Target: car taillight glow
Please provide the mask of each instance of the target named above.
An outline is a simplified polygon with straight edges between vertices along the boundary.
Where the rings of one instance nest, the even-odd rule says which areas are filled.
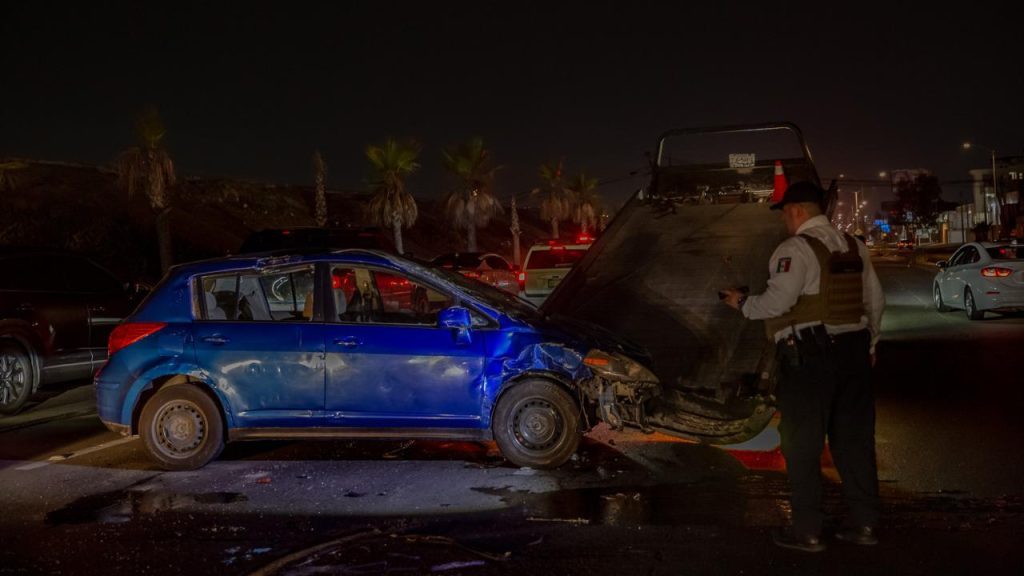
[[[527,275],[525,271],[521,271],[518,275],[518,279],[519,287],[520,291],[524,291],[526,283]]]
[[[984,277],[993,277],[1004,278],[1008,277],[1013,273],[1012,269],[1000,267],[986,267],[981,269],[981,275]]]
[[[108,341],[108,358],[121,349],[139,341],[157,332],[166,326],[166,323],[156,322],[135,322],[118,325],[112,332]]]

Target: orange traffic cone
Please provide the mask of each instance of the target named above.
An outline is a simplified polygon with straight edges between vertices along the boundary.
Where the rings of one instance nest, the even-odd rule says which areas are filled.
[[[780,160],[776,160],[774,167],[774,190],[772,196],[772,203],[776,203],[782,200],[785,191],[788,185],[783,169],[782,164]]]

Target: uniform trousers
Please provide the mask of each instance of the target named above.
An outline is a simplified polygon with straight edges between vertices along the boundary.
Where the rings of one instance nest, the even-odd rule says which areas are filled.
[[[869,352],[870,335],[867,329],[829,337],[782,340],[778,343],[779,379],[777,394],[781,418],[780,425],[781,445],[791,489],[792,521],[794,533],[820,537],[824,520],[822,506],[821,455],[827,438],[832,458],[841,478],[843,497],[848,509],[847,526],[876,526],[879,514],[878,484],[874,437],[875,411]]]

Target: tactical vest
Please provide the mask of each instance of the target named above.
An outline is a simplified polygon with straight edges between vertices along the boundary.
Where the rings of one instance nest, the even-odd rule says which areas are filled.
[[[804,323],[819,322],[829,325],[854,324],[859,323],[865,312],[863,301],[863,264],[855,239],[848,234],[844,234],[849,249],[845,252],[831,252],[823,242],[813,236],[801,234],[816,255],[821,272],[818,295],[800,295],[795,305],[784,316],[764,320],[767,337],[772,338],[779,330]]]

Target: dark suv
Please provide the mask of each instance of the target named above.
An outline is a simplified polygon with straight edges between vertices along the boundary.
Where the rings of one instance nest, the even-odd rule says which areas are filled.
[[[0,416],[17,413],[40,385],[90,377],[107,359],[107,339],[114,326],[130,313],[141,294],[140,289],[124,285],[107,271],[86,258],[73,254],[53,251],[5,248],[0,250],[0,378]]]
[[[381,229],[368,227],[334,228],[302,227],[275,229],[265,229],[251,233],[244,241],[238,252],[240,254],[246,254],[277,251],[321,251],[356,248],[381,250],[393,252],[394,248],[390,239]]]

